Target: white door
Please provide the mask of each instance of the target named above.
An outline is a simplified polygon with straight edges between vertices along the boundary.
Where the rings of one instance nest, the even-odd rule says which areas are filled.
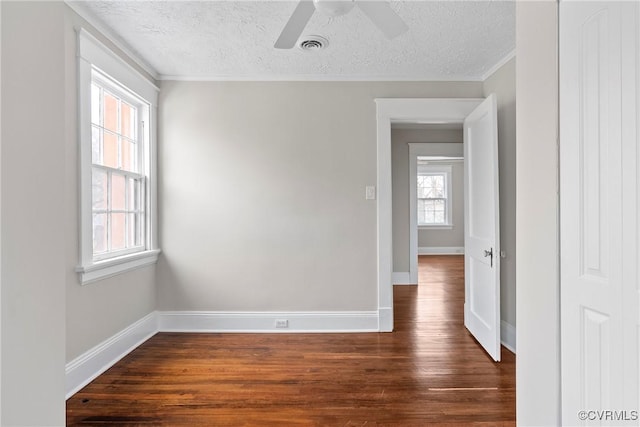
[[[497,114],[496,97],[492,93],[464,120],[465,198],[465,297],[464,318],[465,326],[495,361],[500,361],[500,260],[499,237],[499,193],[498,170]]]
[[[592,2],[562,1],[560,5],[560,206],[561,246],[561,343],[562,407],[563,425],[638,425],[640,370],[639,348],[640,340],[639,293],[640,239],[638,224],[639,216],[640,164],[640,8],[638,2]]]

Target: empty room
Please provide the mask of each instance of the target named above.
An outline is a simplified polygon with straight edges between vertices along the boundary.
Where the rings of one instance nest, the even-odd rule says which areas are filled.
[[[7,426],[118,425],[214,426],[511,425],[637,425],[640,398],[639,219],[638,203],[640,123],[640,2],[565,1],[7,1],[0,1],[0,425]]]

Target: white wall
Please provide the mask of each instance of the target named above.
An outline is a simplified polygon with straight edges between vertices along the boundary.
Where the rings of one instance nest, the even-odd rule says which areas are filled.
[[[65,258],[66,229],[62,225],[71,209],[65,191],[65,170],[68,166],[65,156],[65,121],[64,4],[57,2],[2,2],[2,162],[1,167],[2,245],[2,347],[2,426],[57,426],[65,423],[64,387],[65,339]]]
[[[500,188],[500,241],[501,251],[505,252],[506,257],[501,260],[501,314],[502,320],[511,325],[516,326],[516,178],[516,59],[513,58],[493,73],[484,83],[484,91],[485,97],[494,92],[497,96],[498,121],[499,166]]]
[[[517,413],[518,426],[560,425],[559,325],[558,214],[558,148],[557,144],[558,114],[557,49],[557,5],[555,1],[539,2],[518,2],[516,10],[517,74],[517,149],[516,156],[517,176],[516,233],[517,273],[517,293],[516,297],[518,358],[516,367]]]
[[[76,103],[77,95],[76,72],[76,34],[74,27],[84,27],[123,58],[128,59],[122,52],[73,11],[65,5],[64,40],[64,56],[66,71],[66,85],[65,98],[67,103],[66,118],[68,132],[65,144],[61,149],[65,151],[66,174],[64,186],[66,201],[69,207],[63,222],[65,231],[66,257],[64,262],[66,277],[66,361],[68,362],[155,310],[156,301],[155,276],[155,266],[150,266],[82,286],[74,269],[79,262],[78,209],[78,166],[77,114]],[[144,75],[147,75],[130,60],[126,61]]]
[[[409,272],[409,160],[409,143],[460,143],[463,139],[462,130],[436,129],[407,129],[392,127],[391,134],[392,180],[393,238],[393,272]],[[463,222],[460,226],[464,232]],[[443,153],[432,153],[436,155]]]
[[[164,252],[158,264],[159,308],[164,310],[298,311],[377,310],[376,255],[376,201],[365,199],[365,186],[376,184],[376,97],[477,97],[482,95],[482,83],[266,82],[163,82],[160,105],[160,235]]]
[[[155,276],[153,267],[81,287],[74,269],[78,261],[77,192],[77,143],[75,25],[89,26],[62,2],[2,2],[2,150],[2,293],[2,425],[64,425],[65,363],[118,332],[155,309]]]

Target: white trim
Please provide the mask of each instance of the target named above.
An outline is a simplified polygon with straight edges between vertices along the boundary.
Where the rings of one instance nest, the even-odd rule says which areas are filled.
[[[510,351],[516,355],[516,328],[512,325],[501,319],[501,344]]]
[[[150,75],[153,79],[158,80],[158,72],[142,58],[118,35],[107,26],[105,25],[90,12],[84,4],[86,2],[65,0],[65,4],[77,14],[86,21],[98,31],[138,66]]]
[[[160,332],[208,332],[263,333],[311,333],[334,332],[344,333],[355,332],[378,332],[378,313],[374,311],[342,312],[241,312],[209,311],[200,312],[196,311],[165,311],[158,313],[158,328]],[[276,320],[288,320],[288,328],[275,328]]]
[[[80,274],[80,282],[83,285],[120,274],[131,270],[156,263],[160,252],[159,249],[135,253],[116,258],[113,258],[89,264],[85,266],[80,266],[76,267],[76,272]]]
[[[156,181],[157,175],[156,135],[158,88],[155,84],[141,74],[84,28],[77,28],[78,83],[78,136],[80,177],[79,181],[80,255],[79,266],[75,269],[80,275],[81,284],[85,284],[157,262],[159,250],[157,244],[157,186]],[[92,231],[92,158],[91,145],[87,143],[91,138],[91,88],[93,66],[95,67],[143,100],[148,106],[148,120],[141,138],[148,152],[149,159],[144,161],[143,169],[149,183],[146,192],[146,234],[145,251],[96,262],[93,255]]]
[[[392,280],[394,285],[413,285],[417,284],[417,280],[415,281],[412,280],[411,272],[393,272],[392,276]]]
[[[157,333],[157,312],[152,312],[146,316],[66,364],[65,370],[66,378],[66,399],[68,399],[85,386],[151,337]]]
[[[463,255],[465,251],[464,252],[464,247],[418,247],[418,255]]]
[[[378,309],[378,330],[381,332],[393,332],[393,307],[382,307]]]
[[[1,336],[2,326],[2,320],[1,309],[2,305],[1,296],[3,287],[2,286],[2,261],[2,252],[1,248],[2,236],[2,226],[1,228],[2,220],[2,201],[1,191],[2,185],[1,186],[2,179],[1,181],[2,147],[2,134],[1,127],[2,117],[1,106],[2,102],[0,102],[0,378],[2,378],[2,340]],[[1,392],[2,387],[0,385],[0,424],[2,419],[1,413],[2,415],[2,390]],[[2,80],[1,76],[2,64],[2,55],[0,55],[0,83]],[[1,28],[2,16],[1,18],[2,5],[0,5],[0,26]],[[0,101],[2,100],[1,91],[1,83],[0,86]],[[0,28],[0,35],[2,33]]]
[[[418,230],[451,230],[455,227],[454,226],[453,224],[445,224],[441,225],[418,225]]]
[[[198,82],[217,81],[317,81],[340,82],[396,82],[400,81],[421,82],[482,82],[482,76],[448,75],[427,75],[423,74],[390,76],[352,75],[299,74],[281,74],[275,75],[257,74],[235,75],[217,75],[160,75],[156,80],[165,81],[194,81]]]
[[[481,77],[481,81],[485,81],[490,77],[503,66],[516,56],[516,51],[515,49],[510,52],[493,66],[486,71]]]
[[[464,119],[483,101],[482,99],[450,98],[376,98],[377,133],[377,182],[378,188],[377,211],[377,234],[378,268],[377,276],[378,288],[378,307],[380,315],[385,310],[384,324],[381,316],[380,331],[391,331],[393,327],[392,250],[391,143],[391,123],[396,121],[403,122],[417,122],[432,121],[440,123],[463,123]]]
[[[105,73],[136,94],[152,104],[157,105],[158,92],[160,91],[159,87],[152,81],[138,71],[104,44],[90,32],[83,27],[76,28],[77,38],[77,56],[98,67]]]

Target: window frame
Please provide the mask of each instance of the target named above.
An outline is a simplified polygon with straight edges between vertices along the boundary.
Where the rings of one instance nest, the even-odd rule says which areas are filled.
[[[149,149],[148,124],[150,117],[148,103],[106,75],[98,69],[92,66],[92,75],[91,84],[99,86],[103,91],[136,109],[136,128],[134,132],[136,147],[135,151],[137,172],[117,167],[94,163],[92,158],[92,176],[98,168],[107,175],[107,189],[106,199],[107,207],[100,212],[107,215],[107,224],[109,224],[109,214],[114,212],[128,214],[143,215],[146,223],[147,211],[146,195],[147,177],[148,171],[146,159]],[[141,182],[143,196],[140,210],[135,211],[124,209],[119,210],[108,207],[111,200],[109,177],[114,174],[121,175],[126,181],[127,177]],[[147,233],[146,224],[142,228],[144,236],[140,245],[93,254],[94,261],[101,261],[147,250]],[[119,139],[127,138],[126,136],[98,125],[92,120],[91,126],[100,128],[112,134],[118,135]],[[96,215],[96,210],[92,207],[92,215]],[[125,203],[130,198],[125,196]]]
[[[160,252],[157,236],[157,179],[156,127],[158,95],[159,88],[99,41],[85,29],[79,28],[77,32],[78,134],[80,175],[79,180],[79,247],[79,263],[76,268],[81,284],[86,284],[155,263]],[[92,74],[94,69],[148,105],[148,115],[149,121],[141,141],[147,154],[141,160],[139,173],[145,176],[145,241],[142,250],[114,252],[109,256],[93,256],[92,175],[93,168],[91,138],[92,127],[91,116],[91,94]]]
[[[416,195],[415,193],[416,201],[416,222],[419,229],[453,229],[452,200],[453,195],[452,182],[452,165],[422,165],[418,164],[416,176]],[[417,193],[419,188],[417,180],[420,176],[428,176],[430,175],[444,175],[445,179],[445,199],[445,223],[439,224],[422,224],[418,222],[419,216],[417,211],[420,199]]]

